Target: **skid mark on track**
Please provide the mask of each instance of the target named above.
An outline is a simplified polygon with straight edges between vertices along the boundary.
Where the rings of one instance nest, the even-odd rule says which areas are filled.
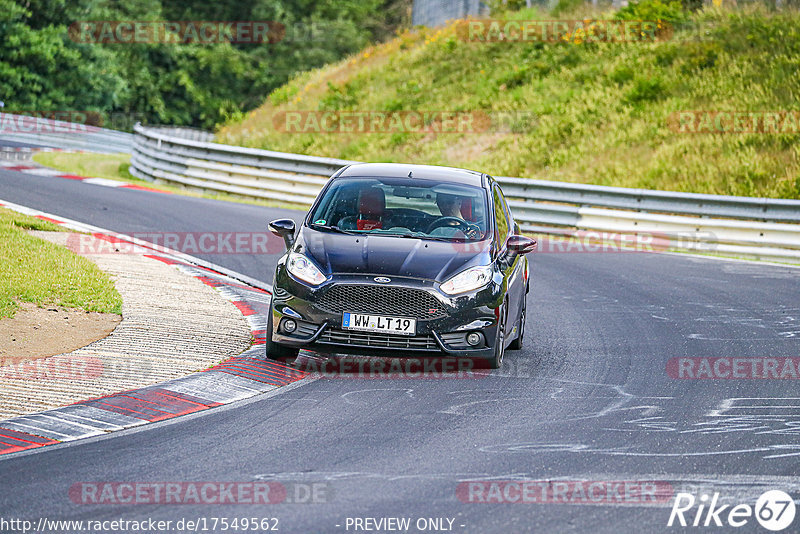
[[[706,445],[698,438],[720,434],[747,433],[753,435],[800,436],[800,397],[737,397],[721,400],[717,406],[701,416],[700,420],[669,420],[662,416],[639,417],[622,422],[618,427],[604,428],[599,430],[613,432],[644,432],[671,433],[697,436],[696,441],[683,443],[678,451],[672,444],[668,450],[658,450],[658,445],[646,448],[626,445],[605,447],[587,444],[581,441],[569,442],[518,442],[488,445],[480,448],[481,452],[492,453],[531,454],[555,452],[564,452],[580,454],[596,454],[610,456],[668,458],[759,454],[763,460],[800,457],[800,443],[769,443],[749,448],[720,448],[716,441],[713,445]]]
[[[755,453],[771,453],[763,456],[764,459],[800,456],[800,444],[782,444],[740,449],[714,450],[689,450],[678,452],[662,452],[641,450],[633,447],[597,447],[581,443],[552,443],[530,442],[518,442],[486,446],[478,449],[482,452],[493,453],[532,454],[554,452],[587,453],[614,456],[639,457],[670,458],[737,455]]]
[[[720,448],[718,443],[707,444],[703,437],[731,433],[793,437],[800,435],[800,397],[735,397],[721,400],[713,408],[698,406],[699,410],[695,415],[674,404],[675,397],[638,396],[630,393],[621,385],[551,379],[542,379],[551,381],[552,390],[540,396],[495,397],[456,403],[437,413],[461,417],[495,417],[505,409],[512,408],[519,423],[516,428],[565,425],[565,432],[572,430],[569,425],[579,421],[595,421],[609,416],[610,422],[597,428],[598,437],[589,445],[582,438],[552,443],[538,441],[483,445],[479,450],[486,453],[544,453],[551,452],[638,457],[669,458],[758,454],[764,459],[776,459],[800,456],[800,443],[767,443],[748,448],[738,447]],[[623,432],[628,435],[632,433],[670,433],[698,437],[690,442],[683,442],[677,449],[673,443],[661,451],[659,445],[642,447],[614,443]],[[541,418],[542,396],[558,401],[570,401],[566,417]],[[581,411],[582,405],[573,401],[604,403],[595,409]],[[600,447],[603,432],[607,432],[608,445]],[[528,415],[525,411],[525,407],[535,410]],[[465,392],[451,392],[457,396]],[[470,394],[482,391],[473,389]]]
[[[375,480],[395,482],[400,481],[438,480],[458,482],[466,481],[497,480],[522,480],[529,476],[526,472],[514,472],[501,474],[480,472],[470,473],[394,473],[390,474],[374,472],[354,471],[305,471],[303,472],[279,472],[253,475],[256,480],[265,480],[318,481],[322,480],[327,481],[352,481]]]
[[[622,385],[577,381],[545,377],[538,380],[552,382],[554,387],[548,398],[555,400],[579,400],[592,401],[603,400],[608,403],[596,410],[582,413],[576,413],[567,417],[525,422],[526,425],[547,425],[599,418],[618,412],[636,411],[645,416],[657,413],[662,409],[660,405],[651,401],[670,400],[674,397],[661,397],[639,396],[627,392]],[[496,417],[497,409],[489,407],[500,403],[504,405],[512,405],[517,402],[524,406],[531,406],[536,409],[535,401],[539,401],[540,397],[515,396],[471,401],[452,405],[438,412],[443,414],[478,417]],[[583,393],[579,390],[587,388],[599,388],[605,392],[599,394],[593,391]],[[524,414],[517,413],[517,417],[524,417]],[[482,408],[486,409],[486,413],[481,413]]]
[[[736,433],[749,433],[755,435],[778,435],[795,436],[800,435],[800,397],[736,397],[724,399],[714,408],[705,413],[697,420],[668,420],[660,416],[638,418],[624,421],[620,427],[603,429],[610,431],[629,432],[633,430],[706,435]]]
[[[780,305],[763,309],[739,307],[697,302],[689,302],[681,313],[681,316],[669,319],[673,322],[690,322],[699,328],[705,328],[705,332],[693,332],[687,335],[691,339],[718,341],[719,340],[764,340],[791,339],[800,337],[800,307]],[[713,330],[716,324],[727,328],[732,325],[737,327],[743,332],[735,337],[714,335]],[[696,312],[691,311],[696,308]]]
[[[372,388],[368,389],[363,389],[349,392],[339,395],[347,404],[359,404],[364,401],[356,401],[349,398],[352,396],[357,395],[361,395],[365,393],[386,392],[402,392],[408,399],[414,399],[414,390],[409,388]],[[370,399],[371,403],[375,399]]]
[[[753,264],[740,262],[723,263],[722,271],[727,274],[741,275],[749,277],[753,279],[780,279],[793,280],[800,277],[800,271],[795,267],[782,267],[770,265]]]

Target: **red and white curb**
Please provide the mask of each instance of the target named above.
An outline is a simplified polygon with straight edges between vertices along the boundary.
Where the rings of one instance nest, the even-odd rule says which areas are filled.
[[[102,229],[1,200],[0,206],[81,232],[88,232],[112,242],[134,243],[153,251],[147,256],[174,266],[217,290],[243,313],[251,327],[254,343],[250,349],[207,370],[154,386],[113,394],[38,413],[0,421],[0,455],[86,438],[206,410],[269,392],[307,378],[310,374],[281,363],[265,359],[264,349],[266,324],[271,296],[271,287],[247,277],[181,253]]]
[[[88,184],[97,185],[107,187],[129,189],[172,194],[170,191],[134,184],[126,182],[95,177],[87,177],[71,174],[30,163],[22,163],[13,160],[5,161],[0,160],[0,169],[5,170],[19,172],[32,175],[62,178],[78,181]]]

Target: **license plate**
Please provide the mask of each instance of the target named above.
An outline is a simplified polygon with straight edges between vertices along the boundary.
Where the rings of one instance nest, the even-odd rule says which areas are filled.
[[[416,330],[416,320],[411,318],[405,318],[344,312],[343,317],[343,328],[354,330],[392,334],[407,335],[414,335]]]

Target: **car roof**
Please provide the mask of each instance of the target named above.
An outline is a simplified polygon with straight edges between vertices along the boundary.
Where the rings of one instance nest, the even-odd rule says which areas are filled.
[[[480,186],[483,186],[482,173],[475,171],[451,167],[395,163],[363,163],[350,165],[343,170],[337,177],[407,177],[410,172],[413,178],[439,180],[445,182],[450,182]]]

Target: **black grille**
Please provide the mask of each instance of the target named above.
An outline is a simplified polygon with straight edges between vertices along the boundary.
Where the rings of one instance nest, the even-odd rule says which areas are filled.
[[[352,331],[348,330],[329,328],[318,338],[318,343],[367,347],[436,351],[440,350],[439,346],[431,335],[406,336],[391,334]]]
[[[442,303],[426,291],[399,287],[371,285],[353,285],[339,284],[332,287],[323,295],[318,304],[320,308],[332,313],[352,312],[415,318],[427,320],[446,317],[447,313]]]

